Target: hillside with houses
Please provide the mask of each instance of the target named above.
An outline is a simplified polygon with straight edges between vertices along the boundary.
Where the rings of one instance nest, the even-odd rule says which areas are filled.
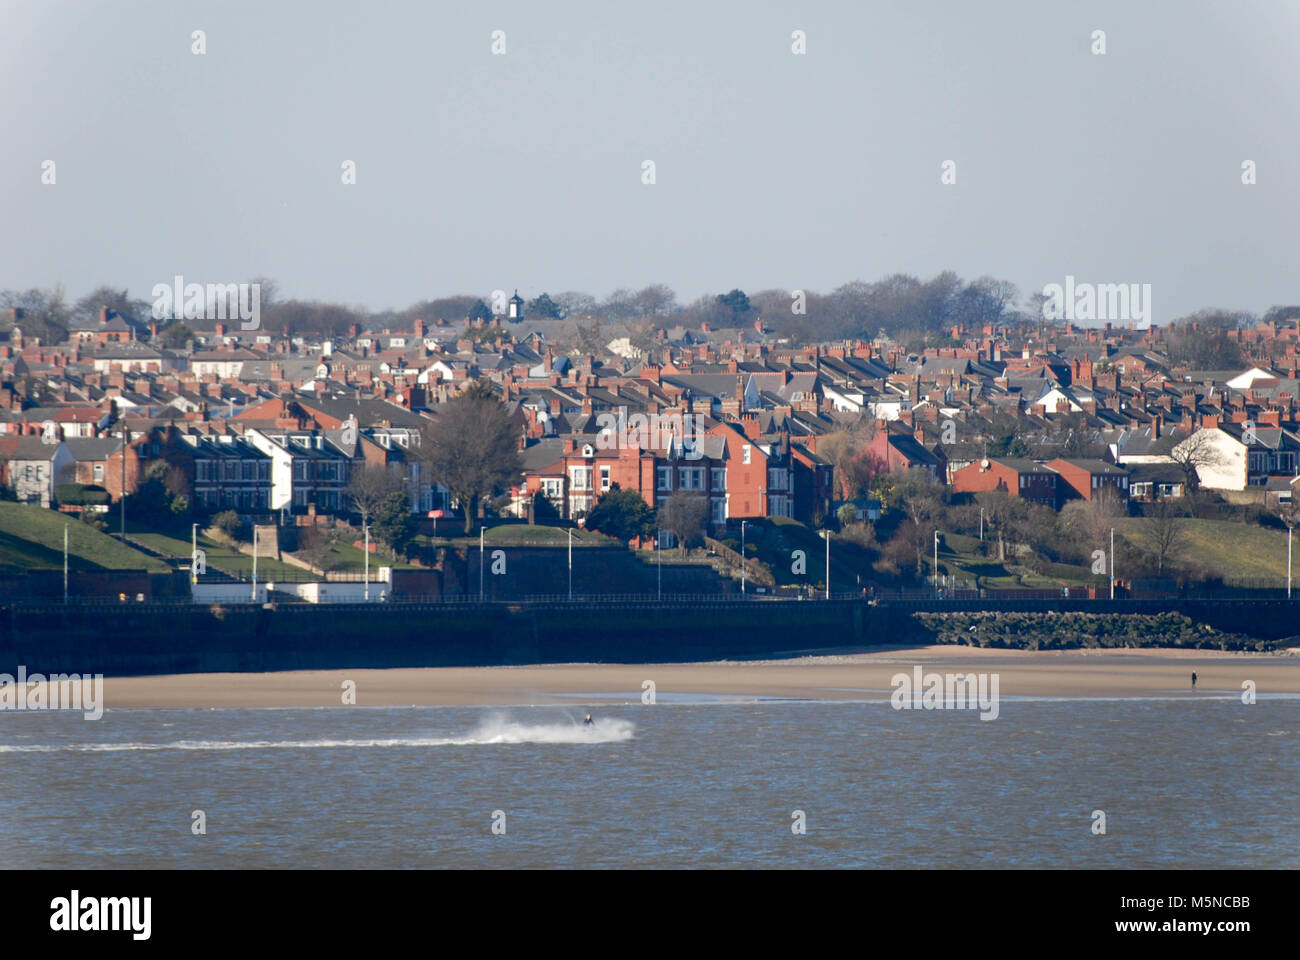
[[[357,316],[270,309],[257,325],[195,317],[155,319],[123,298],[63,327],[32,307],[8,307],[0,319],[0,487],[7,499],[80,520],[127,543],[171,536],[182,561],[190,534],[224,531],[235,549],[257,527],[308,570],[324,573],[327,554],[346,572],[377,550],[386,563],[438,570],[440,591],[467,590],[468,566],[451,576],[446,554],[493,525],[551,526],[609,538],[632,549],[730,557],[776,584],[826,586],[827,573],[854,590],[1107,587],[1121,559],[1127,580],[1229,581],[1283,577],[1282,567],[1233,561],[1233,545],[1285,539],[1298,473],[1300,310],[1275,309],[1264,319],[1203,315],[1160,326],[1055,323],[999,306],[993,319],[834,340],[816,338],[810,324],[732,292],[707,311],[605,305],[512,297],[498,314],[470,297],[426,303],[428,315]],[[825,533],[844,557],[799,580],[768,547],[787,524]],[[1232,528],[1217,550],[1199,548],[1208,523]],[[1092,557],[1106,554],[1103,578]]]

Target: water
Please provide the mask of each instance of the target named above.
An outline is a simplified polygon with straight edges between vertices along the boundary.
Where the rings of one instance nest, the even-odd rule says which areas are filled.
[[[1300,699],[1279,695],[1246,707],[1235,697],[1069,700],[1003,698],[998,720],[983,723],[972,711],[893,711],[883,695],[852,703],[706,698],[644,706],[588,696],[565,707],[110,710],[96,723],[71,713],[0,713],[0,834],[26,852],[6,865],[77,868],[814,867],[927,867],[1147,868],[1300,866]],[[1091,834],[1096,808],[1107,814],[1107,835]],[[194,810],[206,813],[207,835],[190,832]],[[805,811],[807,834],[790,832],[795,809]],[[505,812],[505,833],[492,834],[494,811]],[[588,703],[598,718],[594,729],[581,726]]]

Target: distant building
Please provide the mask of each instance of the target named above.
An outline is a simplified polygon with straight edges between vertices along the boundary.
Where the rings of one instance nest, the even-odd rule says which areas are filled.
[[[1064,485],[1061,476],[1049,466],[1027,459],[1003,459],[983,458],[953,473],[953,488],[959,492],[980,492],[1001,490],[1010,495],[1057,509],[1061,501],[1061,490]]]

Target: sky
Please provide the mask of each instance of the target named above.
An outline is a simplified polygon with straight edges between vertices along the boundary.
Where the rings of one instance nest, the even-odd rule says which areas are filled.
[[[7,146],[0,152],[0,289],[63,284],[73,299],[104,283],[146,300],[158,282],[230,283],[271,276],[281,295],[387,309],[454,293],[589,291],[668,283],[683,301],[737,287],[816,290],[904,271],[926,278],[946,269],[1014,281],[1025,298],[1052,282],[1151,283],[1152,319],[1159,324],[1205,307],[1253,310],[1300,302],[1296,287],[1300,193],[1299,0],[1063,2],[669,2],[384,2],[0,0],[0,116]],[[1244,161],[1255,163],[1255,184],[1242,184]],[[804,31],[806,53],[793,53],[793,31]],[[941,183],[944,162],[955,164],[956,183]],[[1093,53],[1095,31],[1105,31],[1105,54]],[[205,53],[195,54],[193,31],[204,30]],[[494,31],[504,32],[504,53],[493,53]],[[355,163],[355,183],[343,183],[346,162]]]

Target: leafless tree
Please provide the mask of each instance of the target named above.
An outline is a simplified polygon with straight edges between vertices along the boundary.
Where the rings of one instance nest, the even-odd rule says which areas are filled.
[[[317,572],[324,574],[333,543],[332,538],[323,530],[315,526],[299,528],[299,548],[298,552]]]
[[[472,387],[438,407],[435,418],[426,431],[420,454],[428,465],[433,479],[447,489],[463,512],[466,534],[470,532],[479,502],[497,495],[519,480],[521,466],[518,448],[519,429],[504,404],[483,389]]]
[[[702,496],[678,491],[671,496],[660,506],[657,521],[659,527],[672,533],[683,550],[692,543],[703,539],[709,508],[708,500]]]
[[[1116,526],[1116,521],[1125,515],[1125,510],[1114,490],[1104,487],[1099,489],[1091,500],[1078,500],[1068,503],[1061,511],[1061,523],[1074,538],[1078,546],[1087,554],[1096,549],[1109,549],[1107,545],[1110,530]]]
[[[353,509],[361,516],[363,527],[368,525],[378,505],[391,493],[403,491],[403,485],[396,472],[385,467],[372,464],[361,466],[354,466],[345,494]]]
[[[1157,562],[1158,575],[1163,575],[1165,568],[1175,557],[1186,536],[1186,529],[1183,522],[1184,512],[1182,506],[1171,500],[1156,500],[1148,509],[1146,528],[1147,537]]]
[[[1185,489],[1189,495],[1196,492],[1200,485],[1200,472],[1202,468],[1213,468],[1225,465],[1226,461],[1224,457],[1214,445],[1213,434],[1202,427],[1184,441],[1174,446],[1170,452],[1171,459],[1183,472],[1185,480]]]

